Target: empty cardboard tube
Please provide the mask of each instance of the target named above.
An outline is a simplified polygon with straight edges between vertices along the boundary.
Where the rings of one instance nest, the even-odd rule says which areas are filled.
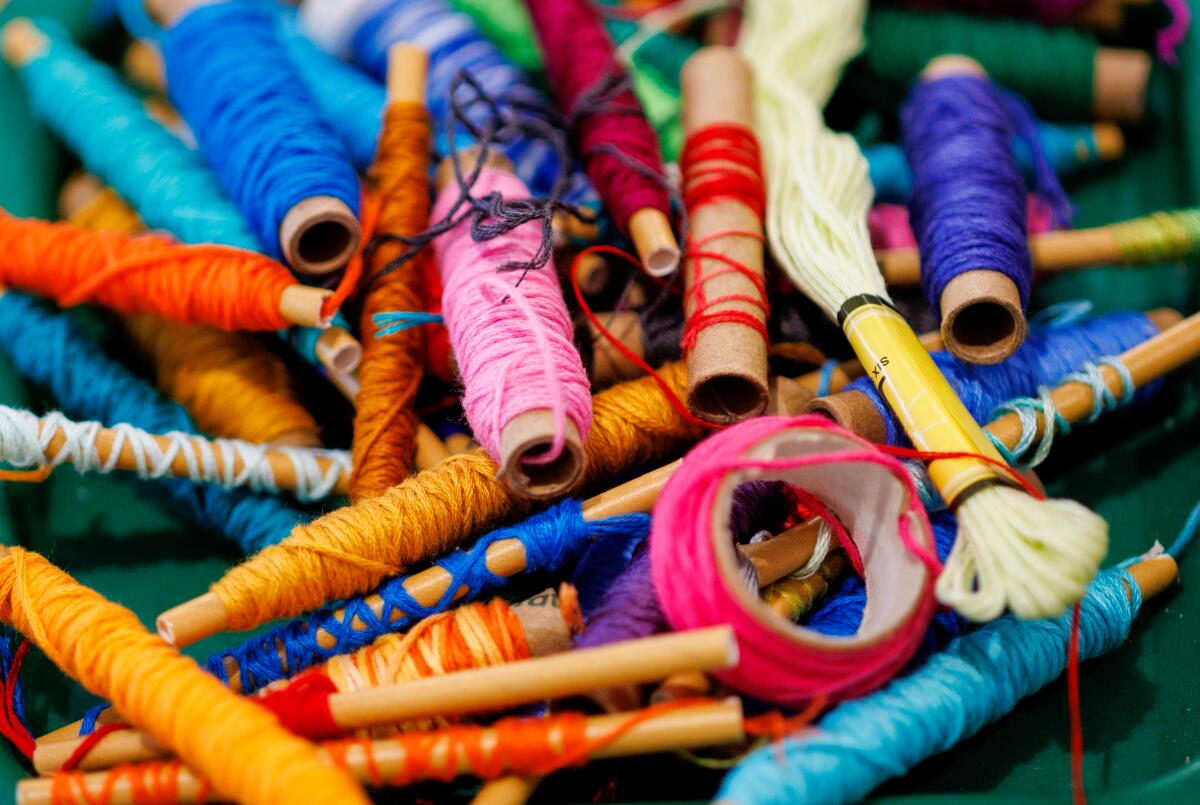
[[[553,498],[569,492],[582,480],[585,462],[582,439],[573,421],[565,418],[562,424],[565,438],[560,454],[554,460],[542,463],[537,460],[552,446],[557,426],[553,412],[549,409],[535,409],[516,416],[503,427],[500,438],[500,477],[516,492],[526,497],[537,499]]]
[[[763,222],[756,211],[735,198],[726,197],[688,209],[693,240],[704,245],[702,250],[726,256],[732,263],[693,257],[685,263],[685,317],[690,322],[698,317],[734,313],[751,316],[765,326],[767,310],[746,300],[763,298]],[[764,413],[769,402],[767,344],[765,336],[741,321],[717,321],[699,329],[686,355],[688,408],[698,417],[720,424],[732,424]],[[682,68],[683,126],[688,137],[712,125],[734,125],[753,131],[752,76],[749,67],[732,47],[708,46],[693,54]],[[706,182],[715,168],[742,169],[718,160],[706,160],[690,168],[683,181]],[[739,271],[721,271],[733,263],[744,267],[756,277],[758,282]],[[700,301],[707,298],[724,300],[701,307]]]
[[[362,345],[348,332],[340,327],[329,327],[318,336],[315,346],[315,355],[321,364],[332,371],[345,373],[352,372],[358,368],[362,357]]]
[[[345,203],[331,196],[315,196],[302,200],[287,211],[280,225],[279,234],[280,247],[287,262],[296,272],[307,275],[324,275],[344,267],[357,247],[361,234],[359,221]]]

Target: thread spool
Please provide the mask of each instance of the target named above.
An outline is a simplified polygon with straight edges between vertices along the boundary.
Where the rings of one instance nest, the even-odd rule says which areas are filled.
[[[475,246],[476,255],[465,251],[469,237],[465,222],[433,241],[446,293],[443,301],[447,326],[464,383],[464,407],[476,437],[500,465],[500,476],[516,493],[533,498],[552,498],[576,486],[584,471],[583,439],[590,426],[590,400],[584,402],[589,385],[578,354],[571,342],[572,328],[555,272],[546,268],[525,276],[519,287],[520,275],[513,272],[472,277],[463,272],[498,269],[506,261],[527,259],[534,246],[536,224],[526,223],[501,238]],[[471,312],[472,296],[481,300],[494,295],[491,305],[510,305],[508,316],[520,316],[523,328],[545,327],[546,348],[525,344],[526,355],[518,360],[544,364],[555,349],[562,355],[554,355],[555,375],[542,381],[528,377],[527,383],[559,384],[560,414],[549,400],[540,404],[529,398],[524,409],[503,415],[497,408],[504,402],[495,396],[482,408],[484,389],[474,387],[473,376],[481,370],[493,371],[495,366],[480,366],[480,358],[473,353],[482,346],[480,339],[494,336],[495,326],[479,319],[483,311]],[[471,192],[479,197],[491,191],[518,197],[528,193],[521,181],[501,167],[500,157],[483,168]],[[450,184],[454,165],[448,157],[438,169],[439,195],[432,214],[434,220],[445,218],[456,202],[459,188]],[[519,302],[514,295],[517,287],[531,289]],[[469,164],[479,159],[479,151],[466,155]],[[507,372],[520,371],[511,356]],[[542,323],[528,320],[527,306]],[[519,242],[523,230],[526,242]],[[492,328],[490,334],[479,328]]]
[[[965,76],[987,82],[987,75],[977,61],[951,54],[933,59],[919,77],[926,94],[912,97],[903,114],[905,146],[914,170],[913,225],[918,241],[926,244],[927,259],[935,262],[924,273],[931,304],[940,311],[942,337],[947,349],[959,358],[974,363],[997,363],[1015,352],[1028,333],[1024,313],[1033,270],[1025,248],[1024,189],[1008,144],[1013,135],[1003,108],[998,102],[988,106],[959,107],[958,119],[946,118],[951,97],[959,94],[953,81]],[[945,270],[939,262],[953,260],[955,252],[977,253],[985,264],[963,269],[944,280],[939,276]],[[956,177],[966,182],[951,199],[941,182]],[[985,203],[997,209],[993,214],[971,218]],[[943,103],[934,107],[930,92],[937,92]],[[1026,290],[1019,289],[1014,274],[1024,277]],[[1007,263],[992,267],[990,260]],[[936,282],[944,282],[939,293]]]
[[[733,49],[714,46],[703,49],[689,59],[682,72],[684,127],[688,137],[683,159],[684,185],[695,252],[722,255],[723,261],[692,254],[685,269],[686,324],[684,334],[688,372],[688,404],[693,413],[712,422],[728,424],[763,413],[768,403],[766,318],[768,314],[763,275],[763,189],[757,142],[753,134],[752,88],[750,70]],[[723,132],[707,151],[700,139],[707,132]]]
[[[354,253],[361,234],[358,220],[348,201],[357,203],[357,179],[341,146],[330,142],[333,133],[310,111],[311,99],[292,73],[285,48],[277,33],[272,11],[235,4],[215,3],[210,0],[146,0],[147,8],[167,29],[162,42],[169,83],[177,106],[189,122],[215,170],[272,253],[280,254],[296,272],[308,275],[324,275],[343,267]],[[278,114],[287,107],[292,110],[290,125],[305,125],[310,142],[284,144],[279,136],[268,137],[262,146],[294,154],[307,147],[306,154],[323,159],[322,173],[258,178],[271,182],[271,187],[250,187],[250,172],[235,174],[236,166],[227,164],[228,135],[237,100],[215,94],[221,88],[195,74],[205,63],[220,64],[227,70],[238,64],[252,65],[274,56],[275,85],[260,85],[267,72],[246,75],[246,81],[258,81],[255,112],[265,116],[256,129],[261,133],[285,119]],[[258,209],[263,202],[258,193],[286,194],[292,197],[285,211]],[[229,52],[229,47],[240,47],[232,35],[235,31],[244,36],[258,30],[255,54]],[[334,187],[339,182],[338,191],[354,191],[348,199],[314,190],[319,186]],[[281,102],[267,97],[266,92],[291,93],[291,99]],[[270,204],[280,204],[280,199],[269,199]],[[298,187],[305,195],[295,198]],[[271,226],[277,230],[268,237]]]
[[[663,492],[655,511],[650,546],[654,583],[667,618],[675,629],[699,628],[715,621],[731,623],[739,640],[738,666],[716,676],[739,690],[787,706],[799,706],[822,694],[836,701],[861,694],[885,682],[912,656],[934,611],[932,585],[937,563],[930,527],[905,468],[897,461],[881,454],[856,437],[815,417],[781,418],[766,417],[745,421],[704,441],[688,455]],[[871,588],[874,601],[856,636],[833,641],[817,633],[784,623],[749,592],[737,573],[728,525],[728,508],[733,489],[738,483],[761,478],[782,480],[805,491],[805,502],[832,528]],[[691,569],[683,576],[674,571],[686,565]]]

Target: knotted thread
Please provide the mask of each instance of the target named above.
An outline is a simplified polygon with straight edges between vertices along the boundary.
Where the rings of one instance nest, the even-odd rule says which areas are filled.
[[[590,384],[580,356],[573,344],[573,327],[555,270],[501,272],[497,270],[530,260],[541,245],[541,230],[532,220],[490,240],[476,241],[466,220],[433,241],[443,285],[443,313],[463,385],[462,406],[476,439],[492,457],[501,460],[501,434],[508,423],[525,412],[549,409],[557,422],[552,443],[546,453],[524,461],[541,463],[556,460],[564,447],[568,418],[585,440],[592,423]],[[503,199],[527,198],[528,190],[515,176],[503,170],[483,168],[470,191],[479,197],[497,193]],[[439,196],[432,213],[433,220],[449,219],[459,201],[459,187],[449,184]]]
[[[277,617],[291,617],[320,606],[327,600],[344,598],[374,589],[384,578],[398,574],[405,566],[443,553],[502,516],[526,514],[529,505],[496,479],[497,464],[481,452],[454,456],[388,490],[383,495],[333,512],[294,531],[282,544],[263,551],[229,572],[211,587],[226,607],[228,629],[247,629]],[[688,422],[666,402],[655,378],[644,378],[609,388],[594,397],[592,429],[585,443],[585,484],[613,477],[618,472],[666,458],[700,435],[700,428]],[[685,368],[674,363],[659,370],[659,377],[677,396],[685,384]]]
[[[1027,243],[1025,184],[1012,154],[1011,142],[1019,136],[1033,152],[1037,189],[1048,197],[1058,226],[1069,225],[1070,205],[1038,143],[1035,120],[1024,102],[982,76],[956,75],[916,83],[900,115],[903,143],[912,169],[913,189],[909,207],[913,230],[921,251],[922,266],[921,279],[931,309],[940,311],[942,292],[950,281],[962,273],[983,269],[1002,273],[1017,286],[1022,307],[1027,307],[1034,273]]]
[[[627,75],[615,59],[612,42],[593,8],[584,0],[526,0],[529,12],[543,49],[547,76],[560,110],[572,119],[572,133],[594,186],[619,229],[627,234],[630,217],[639,210],[649,208],[669,214],[669,198],[659,178],[665,175],[657,139],[645,119],[640,103],[626,85]]]
[[[50,390],[64,411],[74,417],[97,420],[111,426],[124,421],[157,433],[176,431],[196,433],[194,425],[183,408],[162,398],[155,389],[105,354],[100,345],[74,324],[65,314],[47,310],[25,294],[12,291],[0,295],[0,344],[22,376]],[[249,554],[278,539],[300,521],[300,514],[279,500],[238,490],[226,490],[181,479],[161,479],[151,489],[159,500],[165,488],[171,500],[199,525],[228,537]]]
[[[739,664],[716,675],[735,688],[767,700],[794,707],[824,696],[837,700],[863,694],[885,682],[909,660],[920,643],[934,610],[933,578],[941,566],[930,545],[928,521],[906,470],[900,463],[818,416],[795,417],[762,417],[745,421],[714,435],[692,450],[666,485],[655,508],[650,544],[654,585],[669,623],[679,631],[727,622],[733,629],[739,644]],[[891,604],[908,608],[877,620],[868,639],[863,631],[855,642],[831,642],[797,629],[781,630],[778,619],[748,597],[742,583],[725,574],[728,532],[714,531],[720,498],[732,482],[754,478],[797,480],[785,474],[812,467],[814,488],[824,488],[826,496],[835,479],[845,477],[850,464],[869,498],[882,509],[862,519],[879,532],[848,534],[840,520],[848,515],[850,495],[842,493],[841,500],[820,500],[814,493],[794,487],[806,507],[830,525],[857,570],[872,574],[872,562],[895,563],[883,573],[915,573],[906,584],[921,585],[908,602]],[[766,449],[766,441],[786,437],[795,441],[778,443],[778,453]],[[895,539],[901,546],[883,550],[882,543]],[[921,580],[913,570],[928,567]],[[871,547],[859,556],[858,543]],[[821,473],[828,472],[830,481],[821,481]]]
[[[112,69],[95,60],[75,45],[57,22],[38,20],[38,25],[50,40],[48,49],[18,70],[38,116],[79,155],[84,165],[132,203],[148,227],[170,231],[186,243],[217,243],[256,251],[262,248],[201,157],[148,115],[139,97],[132,92]]]
[[[456,600],[471,600],[503,588],[509,580],[491,572],[486,565],[488,547],[503,539],[519,539],[527,555],[524,575],[558,572],[591,545],[614,539],[644,537],[649,528],[649,516],[641,514],[620,515],[592,522],[583,519],[579,500],[566,500],[515,525],[498,528],[479,538],[470,548],[454,552],[432,564],[450,574],[451,580],[443,597],[428,607],[415,600],[404,586],[409,576],[395,576],[381,584],[375,594],[380,600],[377,613],[366,596],[353,597],[336,608],[324,608],[260,636],[253,637],[234,649],[209,656],[208,670],[227,682],[229,668],[237,668],[241,691],[250,692],[337,655],[349,653],[386,634],[401,631],[452,606]],[[467,592],[460,598],[454,597],[462,590]]]
[[[1019,700],[1032,694],[1062,674],[1068,653],[1072,617],[1070,612],[1057,620],[1027,621],[1007,615],[951,642],[946,649],[929,657],[923,664],[867,697],[842,703],[804,733],[759,750],[743,760],[726,778],[716,800],[746,805],[767,805],[797,802],[856,803],[885,780],[902,775],[929,756],[948,750],[1013,709]],[[1081,603],[1079,658],[1087,660],[1112,650],[1124,641],[1143,600],[1139,589],[1126,570],[1120,569],[1101,573],[1094,579]]]
[[[373,242],[359,329],[364,352],[359,372],[360,390],[356,403],[353,450],[354,470],[351,480],[352,500],[376,496],[402,480],[411,471],[418,420],[412,408],[422,377],[422,331],[414,328],[381,339],[375,335],[374,315],[391,310],[420,310],[424,306],[422,288],[428,249],[409,255],[403,243],[389,240],[389,236],[412,236],[424,230],[429,220],[428,156],[430,148],[429,118],[422,103],[405,102],[389,104],[372,173],[382,202],[377,230],[382,235]],[[371,276],[389,267],[388,273]]]
[[[324,763],[314,746],[283,731],[274,716],[237,697],[156,636],[147,632],[134,613],[104,599],[36,554],[11,547],[0,561],[0,619],[10,624],[37,645],[59,667],[93,693],[110,699],[120,712],[207,777],[221,798],[264,805],[313,797],[326,802],[369,803],[368,799],[349,775]]]
[[[262,5],[224,2],[194,8],[163,33],[161,42],[171,98],[194,132],[200,149],[259,241],[273,258],[283,256],[278,231],[286,213],[302,200],[322,196],[337,198],[357,215],[360,193],[357,176],[340,141],[315,109],[313,99],[295,71],[277,29],[274,11]]]
[[[168,236],[154,233],[132,236],[113,231],[90,232],[68,223],[16,218],[0,210],[0,282],[51,298],[63,308],[91,302],[125,313],[148,311],[182,322],[208,324],[228,330],[272,330],[290,326],[279,311],[280,295],[294,280],[284,266],[255,252],[219,245],[183,245]]]

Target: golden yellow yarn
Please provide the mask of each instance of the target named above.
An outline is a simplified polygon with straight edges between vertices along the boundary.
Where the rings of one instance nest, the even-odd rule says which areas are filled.
[[[51,660],[92,692],[110,700],[119,713],[177,752],[183,761],[209,779],[221,799],[265,805],[290,802],[370,803],[350,774],[327,763],[314,745],[284,730],[273,715],[249,701],[237,697],[215,679],[143,627],[135,614],[79,583],[36,553],[12,547],[0,560],[0,619],[10,624],[38,646]]]
[[[439,556],[505,517],[528,514],[532,503],[511,493],[506,485],[496,480],[497,464],[481,451],[463,455],[455,455],[389,489],[384,494],[332,512],[312,522],[296,527],[288,538],[259,552],[225,574],[211,589],[226,606],[227,628],[247,630],[274,618],[297,616],[330,600],[365,593],[410,564]],[[702,434],[699,427],[688,423],[669,405],[651,377],[621,383],[593,397],[593,425],[585,446],[587,483],[606,480],[623,471],[673,455]],[[678,396],[683,394],[687,373],[682,363],[672,363],[659,370],[660,375]]]

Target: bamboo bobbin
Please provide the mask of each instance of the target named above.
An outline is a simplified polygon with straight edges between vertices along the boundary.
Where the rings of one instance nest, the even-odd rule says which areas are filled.
[[[1096,52],[1093,75],[1094,91],[1093,110],[1097,119],[1127,122],[1138,122],[1143,118],[1145,111],[1145,95],[1153,63],[1151,56],[1142,50],[1101,47]]]
[[[314,196],[302,200],[289,209],[281,221],[278,234],[280,246],[285,259],[295,272],[304,275],[324,275],[344,267],[357,248],[361,235],[360,223],[348,206],[342,200],[329,196]],[[150,14],[167,27],[174,25],[178,20],[197,7],[213,4],[216,0],[146,0],[146,7]]]
[[[943,289],[939,300],[942,337],[948,350],[962,360],[979,364],[998,363],[1012,354],[1023,342],[1027,332],[1027,324],[1018,289],[1014,281],[1000,272],[982,266],[977,269],[962,273],[950,280]],[[971,75],[986,78],[986,73],[976,61],[962,55],[945,55],[931,60],[918,79],[925,83],[952,76]]]
[[[673,273],[678,266],[680,255],[679,247],[667,216],[660,210],[648,207],[639,210],[630,217],[629,224],[630,236],[633,241],[640,260],[647,273],[655,277],[664,277]]]
[[[699,330],[694,346],[687,352],[687,404],[694,414],[711,422],[730,424],[764,413],[769,399],[766,339],[759,333],[739,322],[716,322]],[[709,46],[690,57],[682,70],[683,123],[686,136],[713,124],[731,124],[753,129],[752,77],[748,66],[732,47]],[[757,212],[734,198],[724,198],[689,211],[693,242],[703,243],[706,238],[722,232],[743,233],[717,238],[699,249],[724,255],[763,278],[763,223]],[[701,312],[697,303],[698,290],[709,298],[736,295],[753,299],[762,295],[751,279],[734,270],[703,281],[703,289],[696,286],[696,275],[702,269],[713,273],[728,266],[718,261],[690,258],[685,266],[685,314],[688,320],[701,313],[709,316],[733,310],[753,316],[765,325],[766,311],[739,299],[720,302]],[[703,170],[713,167],[713,163],[697,166],[695,181],[704,181]]]

